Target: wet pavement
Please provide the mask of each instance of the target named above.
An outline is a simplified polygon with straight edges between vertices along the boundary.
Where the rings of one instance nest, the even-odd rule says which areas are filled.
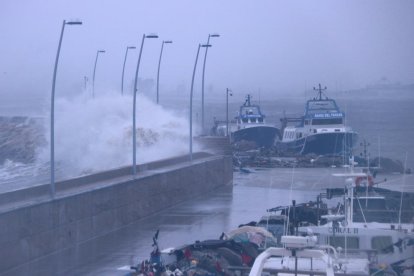
[[[134,265],[140,261],[148,258],[152,248],[152,235],[160,228],[159,243],[161,248],[176,247],[199,240],[219,238],[222,232],[226,232],[235,228],[240,224],[258,220],[264,214],[266,209],[282,205],[289,205],[293,199],[298,203],[316,199],[316,195],[328,188],[343,187],[343,179],[332,176],[332,173],[343,172],[343,169],[320,168],[316,169],[260,169],[249,169],[250,173],[235,172],[233,185],[213,191],[209,194],[182,203],[153,215],[140,220],[126,227],[101,237],[90,240],[75,247],[69,248],[45,257],[10,271],[3,275],[127,275],[129,271],[119,270],[120,267]],[[387,177],[388,181],[380,186],[385,188],[390,187],[407,191],[414,191],[413,175],[408,175],[405,179],[400,175],[391,175],[385,176],[379,175],[377,179]]]

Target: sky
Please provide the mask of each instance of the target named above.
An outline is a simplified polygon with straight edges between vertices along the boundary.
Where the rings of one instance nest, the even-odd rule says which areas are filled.
[[[300,93],[320,83],[331,88],[342,90],[361,88],[385,78],[391,82],[414,83],[414,0],[323,0],[319,1],[299,0],[282,1],[278,0],[211,0],[207,1],[185,0],[19,0],[0,0],[0,95],[17,100],[22,97],[50,97],[54,63],[63,20],[80,19],[84,24],[80,26],[66,26],[60,56],[56,90],[57,96],[81,93],[85,77],[91,80],[97,50],[105,49],[106,53],[99,56],[94,86],[99,90],[109,90],[120,91],[123,60],[127,46],[140,46],[143,33],[157,33],[159,38],[145,40],[139,74],[141,79],[156,79],[158,61],[162,40],[173,40],[173,44],[165,45],[160,78],[160,89],[165,93],[188,96],[198,43],[206,43],[208,34],[217,33],[221,36],[211,40],[206,67],[206,90],[211,96],[224,91],[228,87],[243,94],[258,90],[275,97],[280,94]],[[133,80],[138,57],[138,50],[129,52],[125,73],[125,83],[129,90]],[[204,52],[200,51],[195,86],[198,94],[201,86],[201,68]]]

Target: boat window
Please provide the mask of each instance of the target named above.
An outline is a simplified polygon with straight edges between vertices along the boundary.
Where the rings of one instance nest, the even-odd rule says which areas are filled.
[[[254,106],[249,106],[247,107],[242,107],[241,112],[241,114],[250,115],[258,115],[260,113],[258,107]]]
[[[336,105],[335,101],[331,100],[324,100],[322,101],[309,101],[308,104],[308,109],[309,111],[318,110],[324,110],[333,111],[337,111],[338,109]]]
[[[248,119],[246,118],[242,118],[243,123],[247,123],[248,121]]]
[[[258,117],[258,122],[262,123],[263,122],[263,118],[261,116],[259,119]]]
[[[387,210],[385,198],[380,197],[376,198],[370,198],[360,197],[358,203],[358,201],[354,201],[354,210],[356,211],[360,211],[360,206],[362,207],[363,211],[369,210],[380,211],[385,211]]]
[[[312,125],[331,125],[342,124],[342,118],[331,118],[329,119],[313,119],[312,121]]]
[[[305,120],[304,123],[304,125],[308,125],[309,124],[309,120]]]
[[[371,248],[374,250],[378,250],[378,253],[381,254],[391,253],[394,252],[394,248],[391,236],[376,236],[371,239]]]
[[[351,249],[359,249],[359,238],[350,236],[346,237],[346,248],[345,245],[345,237],[341,236],[329,236],[328,239],[329,245],[330,245],[336,248],[339,247]]]

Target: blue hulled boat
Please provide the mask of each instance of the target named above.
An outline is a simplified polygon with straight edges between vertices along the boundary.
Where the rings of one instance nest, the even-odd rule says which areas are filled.
[[[345,114],[341,112],[335,101],[326,97],[322,97],[323,92],[326,88],[322,89],[319,83],[319,89],[314,89],[318,91],[318,97],[312,99],[307,101],[304,115],[298,118],[282,118],[282,130],[283,134],[280,141],[276,141],[276,147],[279,152],[290,154],[299,155],[313,154],[320,155],[342,156],[350,154],[357,140],[357,134],[349,127],[345,125]],[[297,124],[293,126],[288,126],[289,121]]]
[[[240,141],[254,142],[256,145],[256,147],[270,147],[274,145],[275,138],[279,133],[279,129],[274,126],[266,124],[265,119],[265,115],[260,111],[260,106],[251,104],[251,96],[247,95],[245,103],[241,106],[238,115],[235,119],[236,119],[236,124],[232,126],[231,136],[233,143],[242,142]]]

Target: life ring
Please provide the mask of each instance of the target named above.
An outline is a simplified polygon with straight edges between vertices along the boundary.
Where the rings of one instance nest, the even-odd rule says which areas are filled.
[[[369,187],[372,187],[374,185],[374,181],[372,176],[370,175],[366,176],[360,176],[356,177],[355,181],[355,185],[358,187],[362,185],[360,184],[363,183],[365,181],[367,181]]]

